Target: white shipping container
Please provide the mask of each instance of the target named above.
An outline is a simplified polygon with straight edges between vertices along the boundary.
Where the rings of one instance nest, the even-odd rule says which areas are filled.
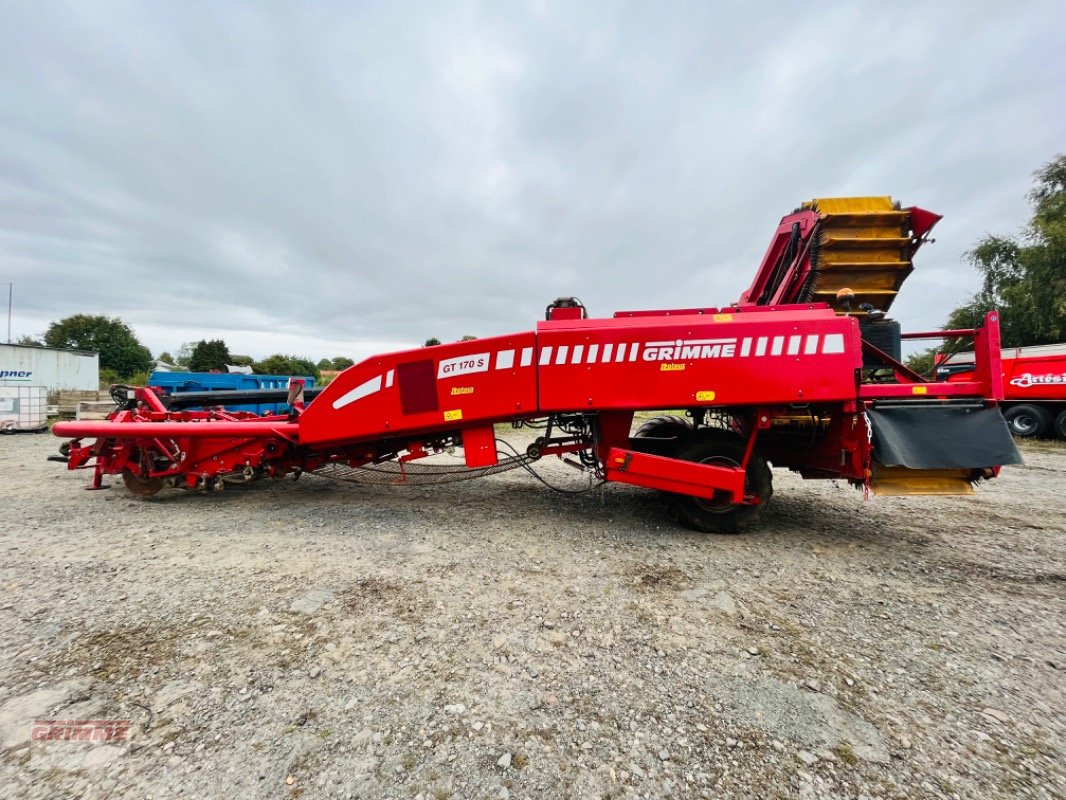
[[[63,390],[79,390],[94,391],[99,388],[99,354],[90,352],[6,344],[0,344],[0,386],[31,386],[44,387],[47,392]]]
[[[0,386],[0,432],[9,433],[15,431],[33,431],[47,428],[46,390],[43,386]]]

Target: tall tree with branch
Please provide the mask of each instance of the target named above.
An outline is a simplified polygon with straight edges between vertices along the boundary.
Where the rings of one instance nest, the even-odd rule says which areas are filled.
[[[1033,207],[1033,217],[1018,236],[988,235],[966,254],[967,259],[983,276],[982,288],[968,303],[953,311],[948,320],[947,327],[975,327],[987,311],[997,308],[1001,311],[1002,342],[1006,348],[1053,343],[1066,340],[1066,155],[1060,155],[1035,172],[1036,184],[1028,195]]]

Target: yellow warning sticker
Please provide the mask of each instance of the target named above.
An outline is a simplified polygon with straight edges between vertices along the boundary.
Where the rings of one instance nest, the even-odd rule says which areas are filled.
[[[927,394],[927,387],[923,386],[913,386],[912,389],[912,394],[917,395],[923,395]]]
[[[696,400],[699,402],[710,402],[714,400],[716,396],[716,392],[709,390],[702,391],[698,391],[696,394]]]
[[[722,313],[718,314],[714,314],[712,318],[717,322],[727,322],[732,321],[734,315],[727,313]]]
[[[452,387],[450,394],[453,396],[462,395],[469,395],[473,394],[475,390],[474,387],[464,386]]]
[[[453,421],[462,419],[462,409],[455,409],[453,410],[445,411],[443,416],[445,421]]]
[[[660,371],[684,371],[686,368],[686,364],[682,363],[662,363],[660,366]]]

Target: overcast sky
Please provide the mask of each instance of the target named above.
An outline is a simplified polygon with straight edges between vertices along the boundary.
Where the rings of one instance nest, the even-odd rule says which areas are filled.
[[[1066,148],[1066,6],[1060,2],[396,3],[80,2],[6,2],[0,5],[0,282],[15,282],[13,336],[42,333],[50,321],[78,312],[120,315],[156,353],[199,338],[224,338],[234,353],[365,356],[380,349],[529,329],[556,295],[578,295],[595,315],[628,308],[729,304],[747,287],[780,217],[815,196],[884,194],[946,215],[893,309],[907,328],[935,326],[978,285],[961,254],[986,232],[1014,233],[1026,220],[1032,171]]]

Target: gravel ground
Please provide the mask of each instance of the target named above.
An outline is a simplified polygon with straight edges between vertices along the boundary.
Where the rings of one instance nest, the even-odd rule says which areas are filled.
[[[0,438],[0,495],[7,510],[0,525],[0,782],[7,797],[447,798],[804,797],[1066,797],[1066,566],[1066,446],[1026,445],[1026,467],[1010,468],[971,498],[873,499],[834,483],[809,482],[775,471],[775,495],[755,532],[733,537],[693,534],[666,521],[656,494],[618,486],[576,495],[558,495],[519,471],[445,487],[365,487],[307,478],[201,496],[172,490],[148,499],[133,498],[119,484],[104,492],[82,492],[85,476],[44,460],[58,442],[48,435]],[[118,744],[32,741],[31,721],[38,719],[131,719],[129,740]],[[585,479],[555,460],[537,465],[553,481],[580,489]]]

